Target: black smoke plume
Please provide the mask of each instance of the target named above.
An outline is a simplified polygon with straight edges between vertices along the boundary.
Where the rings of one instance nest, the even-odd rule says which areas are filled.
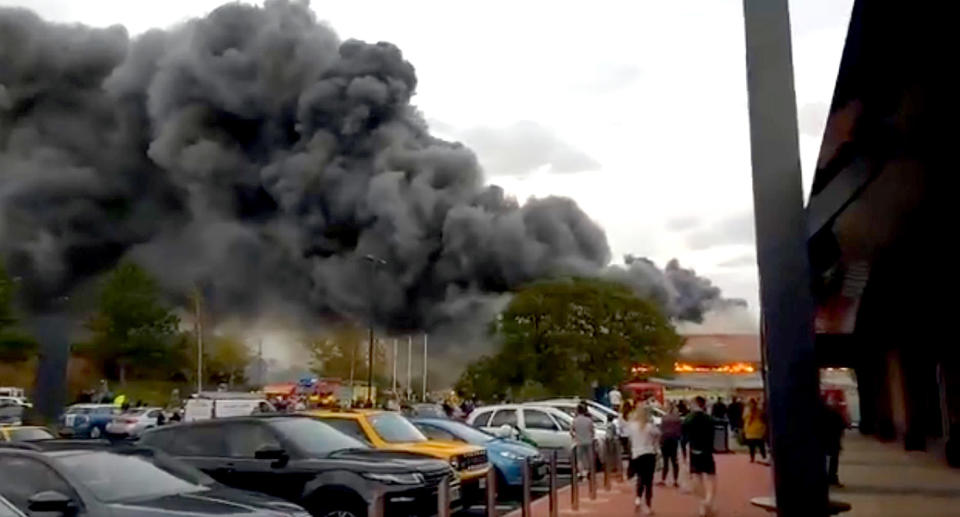
[[[413,67],[393,44],[341,40],[315,17],[307,3],[273,0],[261,7],[231,4],[168,30],[153,30],[131,40],[122,26],[102,29],[48,23],[23,9],[0,9],[0,252],[22,282],[32,310],[39,311],[127,257],[151,269],[171,295],[182,295],[201,285],[209,306],[220,313],[255,315],[275,305],[296,306],[311,318],[332,315],[373,320],[386,329],[425,329],[477,313],[477,308],[524,282],[555,275],[611,275],[658,299],[677,318],[697,319],[720,292],[674,263],[662,271],[649,262],[635,261],[622,268],[606,269],[611,255],[604,232],[569,199],[550,197],[519,204],[496,186],[486,186],[475,155],[462,145],[434,138],[411,101],[418,83]]]

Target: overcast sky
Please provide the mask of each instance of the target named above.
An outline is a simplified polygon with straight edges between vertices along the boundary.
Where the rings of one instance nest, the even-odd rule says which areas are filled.
[[[728,295],[746,298],[756,311],[757,285],[753,228],[742,4],[741,0],[580,2],[536,1],[433,2],[354,0],[312,3],[313,9],[344,38],[394,42],[416,67],[420,83],[415,101],[439,136],[463,141],[476,150],[490,180],[521,199],[552,194],[571,196],[606,230],[616,260],[626,253],[649,256],[661,265],[673,256],[714,280]],[[791,3],[794,58],[805,187],[810,183],[853,0],[802,0]],[[215,0],[167,0],[159,3],[121,0],[0,0],[0,5],[27,6],[49,20],[104,26],[123,23],[133,35],[204,14],[224,2]]]

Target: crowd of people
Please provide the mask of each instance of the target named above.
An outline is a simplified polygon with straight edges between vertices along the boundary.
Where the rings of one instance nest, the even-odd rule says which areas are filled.
[[[618,409],[626,423],[619,433],[630,452],[628,475],[636,478],[636,507],[641,514],[648,515],[653,514],[653,493],[658,453],[662,460],[660,478],[656,485],[676,487],[695,492],[701,498],[699,515],[712,515],[716,493],[716,463],[714,457],[717,432],[726,432],[747,449],[751,463],[767,458],[767,446],[769,439],[766,410],[763,401],[751,398],[745,404],[734,396],[728,404],[719,397],[710,402],[703,396],[696,396],[689,406],[685,400],[670,401],[663,405],[651,399],[640,401],[624,401],[619,391],[614,389],[608,396],[611,405]],[[840,486],[838,474],[839,458],[843,434],[848,424],[844,413],[837,400],[827,395],[823,400],[821,417],[818,426],[826,454],[827,473],[831,484]],[[655,424],[651,412],[653,405],[665,411],[658,426]],[[584,405],[581,420],[585,425],[589,419]],[[681,477],[681,465],[689,473],[689,477]],[[681,478],[685,483],[681,488]]]

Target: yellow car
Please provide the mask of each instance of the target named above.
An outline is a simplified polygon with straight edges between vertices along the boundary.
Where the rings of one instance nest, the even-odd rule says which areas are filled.
[[[463,485],[481,483],[490,467],[485,448],[451,441],[428,440],[414,425],[401,415],[395,412],[376,410],[314,410],[305,412],[305,414],[328,424],[346,434],[362,441],[377,449],[414,453],[446,460],[457,471]]]
[[[51,439],[56,437],[45,427],[35,426],[25,426],[17,425],[15,426],[0,426],[0,443],[7,442],[21,442]]]

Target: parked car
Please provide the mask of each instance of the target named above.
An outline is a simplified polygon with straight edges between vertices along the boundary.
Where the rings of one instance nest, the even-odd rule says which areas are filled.
[[[0,387],[0,400],[5,399],[12,399],[20,405],[26,408],[32,408],[33,405],[26,396],[26,392],[22,388],[12,387]]]
[[[26,517],[26,515],[18,509],[11,503],[2,496],[0,496],[0,517]]]
[[[207,419],[249,415],[265,412],[274,412],[275,408],[261,396],[256,394],[237,392],[203,392],[193,395],[185,402],[183,421],[188,422]]]
[[[56,438],[49,430],[44,427],[36,426],[19,426],[0,426],[0,443],[7,442],[27,442],[51,439]]]
[[[524,463],[529,460],[531,465],[531,473],[534,480],[540,480],[547,472],[547,463],[537,448],[518,440],[496,436],[458,421],[440,418],[413,418],[412,423],[431,440],[459,441],[486,448],[489,459],[496,471],[497,487],[518,487],[522,485]]]
[[[22,424],[24,411],[26,409],[14,399],[10,398],[6,398],[4,399],[0,399],[0,425],[18,425]]]
[[[106,425],[105,430],[108,435],[121,438],[134,438],[139,436],[144,430],[157,427],[160,416],[163,415],[163,409],[158,407],[142,407],[131,409],[116,416]]]
[[[450,484],[451,500],[459,500],[460,483],[454,472],[446,462],[415,455],[374,450],[364,443],[312,418],[296,415],[275,414],[245,417],[221,418],[150,429],[142,435],[139,443],[162,450],[204,471],[218,481],[235,488],[257,490],[305,506],[313,516],[332,517],[364,517],[376,494],[383,496],[386,515],[432,515],[436,510],[439,483],[446,479]]]
[[[544,405],[560,409],[571,416],[575,416],[577,406],[582,402],[586,403],[588,411],[591,417],[597,425],[606,425],[609,416],[613,416],[619,420],[622,428],[625,422],[620,414],[615,410],[591,400],[580,399],[576,398],[570,398],[568,399],[553,399],[528,403],[532,405]],[[651,418],[656,425],[660,425],[662,418],[665,413],[662,409],[654,406],[648,406]]]
[[[428,440],[407,418],[395,412],[375,410],[358,410],[344,411],[314,410],[305,413],[377,449],[413,453],[437,458],[448,462],[458,473],[461,481],[466,489],[471,491],[475,488],[482,488],[485,481],[485,476],[490,467],[485,449],[461,442]]]
[[[405,416],[412,417],[437,418],[448,418],[442,406],[438,404],[424,403],[413,404]]]
[[[512,427],[530,437],[544,454],[551,454],[557,450],[559,461],[564,464],[569,464],[573,441],[571,433],[572,417],[562,411],[551,407],[519,404],[506,404],[478,408],[473,411],[468,419],[467,424],[498,435],[502,426]],[[598,450],[606,432],[598,427],[595,434],[596,445]],[[598,463],[601,459],[601,455],[597,455]]]
[[[267,496],[224,487],[202,473],[158,451],[132,447],[112,448],[98,441],[50,441],[0,445],[0,501],[0,515],[4,515],[4,503],[14,508],[14,516],[43,514],[124,517],[128,516],[201,515],[259,517],[308,516],[303,509],[286,501]]]
[[[106,434],[106,425],[112,421],[114,416],[120,413],[120,408],[111,404],[76,404],[69,407],[60,418],[58,430],[59,435],[63,437],[84,438],[100,438]]]

